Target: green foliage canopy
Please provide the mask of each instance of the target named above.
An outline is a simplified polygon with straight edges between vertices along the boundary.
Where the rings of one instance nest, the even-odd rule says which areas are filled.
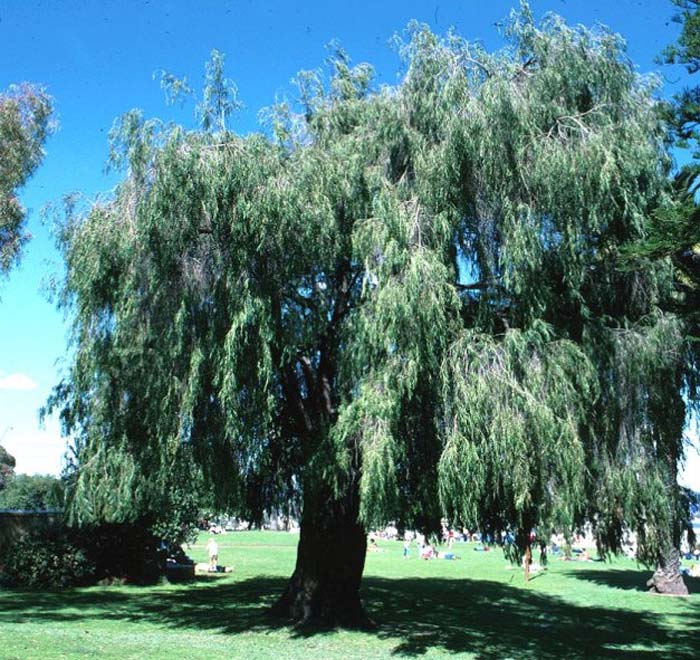
[[[77,462],[71,512],[80,521],[161,507],[181,465],[200,472],[218,505],[252,516],[302,493],[307,502],[358,489],[360,519],[368,526],[391,519],[433,530],[444,512],[465,523],[495,530],[532,525],[570,528],[587,513],[595,519],[613,511],[619,524],[606,527],[613,544],[623,523],[641,520],[639,501],[627,506],[620,488],[600,492],[605,471],[637,480],[643,498],[661,492],[629,456],[652,465],[654,442],[672,435],[685,412],[678,405],[682,377],[674,361],[672,383],[643,380],[636,350],[624,350],[628,336],[643,342],[646,366],[661,354],[682,355],[682,338],[670,347],[646,339],[674,321],[656,310],[669,282],[665,267],[622,273],[616,266],[621,243],[641,236],[651,210],[664,202],[666,159],[652,81],[637,77],[618,37],[604,30],[571,29],[553,15],[537,27],[526,5],[510,18],[507,48],[493,55],[451,33],[442,38],[415,24],[399,47],[406,73],[396,87],[373,87],[371,66],[353,66],[343,50],[335,51],[327,82],[319,71],[299,75],[300,107],[284,103],[269,109],[270,132],[243,136],[229,131],[224,120],[232,108],[218,55],[209,66],[199,131],[148,120],[134,110],[115,124],[113,152],[128,169],[114,196],[66,219],[60,238],[68,269],[61,301],[74,317],[75,360],[49,405],[61,408],[66,429],[76,434]],[[625,392],[635,373],[633,395],[641,408],[626,436],[618,387]]]
[[[50,98],[43,89],[26,83],[21,85],[13,85],[6,91],[0,93],[0,274],[6,273],[17,258],[22,246],[28,238],[22,229],[25,213],[16,196],[16,192],[36,170],[44,155],[43,146],[46,139],[53,127],[51,121],[52,103]]]
[[[675,147],[689,151],[692,158],[675,173],[673,183],[674,198],[673,203],[659,210],[653,215],[646,235],[629,246],[626,251],[630,261],[671,259],[675,268],[677,295],[673,303],[676,312],[695,323],[692,333],[697,334],[697,311],[700,300],[700,212],[697,201],[700,165],[700,86],[689,86],[674,97],[673,102],[666,105],[664,115],[668,125],[669,137]],[[681,33],[677,42],[668,46],[662,54],[662,62],[683,65],[690,74],[696,74],[700,69],[700,4],[695,0],[671,0],[678,10],[673,20],[681,24]]]

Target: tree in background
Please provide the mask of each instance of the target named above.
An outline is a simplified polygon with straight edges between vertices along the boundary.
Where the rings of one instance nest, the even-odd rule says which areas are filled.
[[[16,462],[14,457],[0,445],[0,491],[5,488],[9,480],[13,475]]]
[[[13,477],[6,482],[6,487],[0,493],[0,508],[24,510],[38,510],[63,509],[64,485],[60,479],[49,475],[34,475],[20,474]]]
[[[700,86],[691,86],[678,93],[664,111],[669,130],[669,138],[674,146],[680,149],[689,150],[691,159],[680,168],[674,177],[674,203],[657,212],[650,223],[648,234],[641,240],[635,243],[631,255],[638,258],[670,258],[675,266],[680,308],[684,316],[691,316],[698,307],[698,290],[700,286],[700,215],[696,198],[700,181]],[[696,0],[670,0],[679,10],[673,20],[681,25],[681,33],[676,44],[670,45],[664,50],[660,59],[663,63],[683,65],[690,75],[697,74],[700,69],[700,3]]]
[[[25,212],[17,197],[17,189],[23,186],[39,165],[44,155],[43,145],[52,128],[51,118],[52,110],[52,101],[43,89],[26,83],[21,85],[13,85],[5,92],[0,93],[0,274],[5,274],[17,259],[28,236],[23,230]]]
[[[112,157],[128,169],[113,198],[67,216],[60,238],[67,269],[61,302],[74,316],[75,360],[48,405],[60,408],[65,428],[75,434],[77,457],[68,511],[76,521],[157,511],[182,468],[199,470],[218,507],[252,516],[296,498],[303,504],[296,570],[274,610],[295,620],[360,624],[368,622],[359,597],[369,527],[391,520],[427,531],[439,529],[441,515],[491,531],[516,530],[525,554],[530,529],[570,531],[586,517],[618,516],[599,539],[612,548],[626,525],[641,525],[640,515],[669,494],[657,477],[654,443],[675,441],[679,390],[649,382],[634,389],[635,415],[622,418],[625,406],[612,395],[644,380],[625,339],[641,341],[649,361],[683,349],[671,331],[675,318],[657,310],[668,280],[662,267],[620,274],[617,261],[620,244],[642,235],[647,217],[665,197],[665,155],[652,86],[637,77],[618,37],[607,32],[568,28],[554,15],[537,28],[526,5],[510,20],[508,48],[492,55],[452,34],[442,39],[416,24],[400,47],[406,73],[398,86],[374,89],[370,65],[353,66],[341,49],[331,59],[328,81],[318,71],[299,74],[300,108],[283,103],[269,110],[270,134],[237,135],[225,128],[236,96],[223,79],[220,55],[209,65],[199,131],[127,114],[114,125]],[[638,499],[628,504],[618,490],[600,496],[606,474],[635,482]]]
[[[692,324],[692,333],[697,335],[697,312],[700,301],[700,213],[696,200],[700,173],[700,85],[685,89],[675,96],[673,102],[665,105],[664,114],[668,128],[668,139],[675,148],[689,151],[690,160],[679,168],[673,177],[673,202],[660,209],[652,216],[645,236],[626,248],[631,260],[648,260],[671,259],[675,270],[675,285],[677,292],[674,302],[675,311]],[[681,32],[677,43],[670,45],[663,51],[660,61],[667,64],[679,64],[684,66],[689,74],[693,75],[700,71],[700,4],[695,0],[670,0],[679,10],[673,20],[681,25]]]
[[[44,155],[43,145],[52,127],[50,120],[52,109],[51,100],[43,89],[27,84],[10,87],[6,92],[0,92],[0,276],[5,275],[17,259],[22,246],[29,237],[22,230],[25,213],[15,193],[36,170]],[[14,466],[14,459],[0,445],[0,489],[8,473]]]

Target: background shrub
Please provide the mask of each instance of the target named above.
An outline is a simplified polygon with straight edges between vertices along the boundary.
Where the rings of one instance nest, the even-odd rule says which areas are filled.
[[[144,585],[156,583],[165,573],[166,548],[159,537],[153,533],[150,521],[136,521],[128,523],[107,523],[99,525],[75,528],[73,532],[76,545],[84,550],[85,554],[95,566],[96,580],[108,582],[119,582]]]
[[[65,532],[42,531],[42,532],[22,537],[14,543],[7,554],[0,578],[4,585],[35,589],[52,589],[91,584],[95,578],[95,565],[81,548],[75,545]]]

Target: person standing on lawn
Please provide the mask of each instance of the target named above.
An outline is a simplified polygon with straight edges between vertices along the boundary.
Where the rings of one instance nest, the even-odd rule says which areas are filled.
[[[207,548],[209,559],[209,568],[210,572],[216,572],[218,564],[218,545],[215,539],[213,537],[208,540]]]

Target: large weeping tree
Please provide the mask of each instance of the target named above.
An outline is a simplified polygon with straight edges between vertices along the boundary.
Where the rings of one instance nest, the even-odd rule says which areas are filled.
[[[216,52],[207,70],[200,129],[190,130],[128,113],[114,125],[113,160],[127,171],[114,195],[83,212],[69,214],[60,234],[67,269],[62,301],[74,318],[75,359],[52,400],[75,439],[78,457],[69,508],[75,521],[134,516],[161,506],[184,464],[197,466],[217,505],[255,517],[294,498],[301,503],[301,532],[295,570],[274,610],[299,622],[367,623],[359,595],[368,526],[391,520],[433,531],[444,513],[464,522],[525,533],[534,525],[571,529],[595,503],[584,475],[598,475],[606,461],[628,477],[629,455],[620,448],[618,424],[599,429],[588,416],[610,384],[615,333],[653,317],[660,286],[656,272],[634,273],[618,283],[615,262],[617,243],[642,232],[646,215],[663,197],[663,154],[650,86],[636,76],[619,40],[609,33],[567,28],[554,16],[536,28],[526,7],[512,18],[507,49],[491,55],[451,34],[442,40],[418,25],[399,47],[406,67],[400,85],[375,89],[369,65],[352,66],[342,50],[332,58],[329,77],[309,71],[298,76],[299,103],[271,108],[267,133],[240,136],[226,128],[238,101]],[[631,450],[645,456],[645,438],[633,436]],[[634,430],[641,435],[657,422],[647,415]],[[179,92],[187,85],[168,76],[168,89]],[[649,483],[643,492],[665,498]]]

